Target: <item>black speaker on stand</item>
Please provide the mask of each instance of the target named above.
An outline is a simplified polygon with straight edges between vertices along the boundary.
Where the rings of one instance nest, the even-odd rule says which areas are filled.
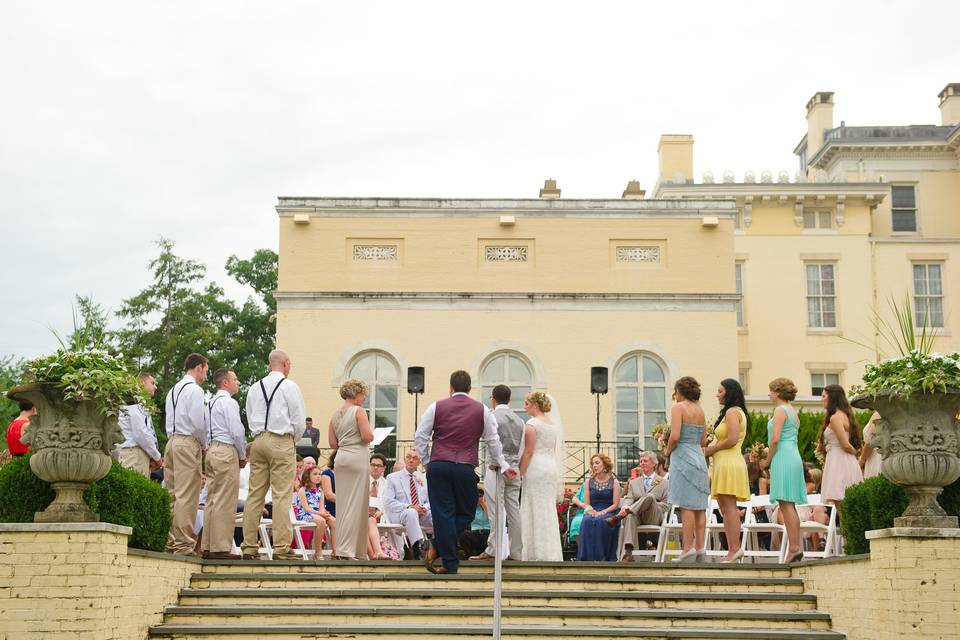
[[[591,393],[596,396],[596,435],[597,447],[596,451],[600,452],[601,433],[600,428],[600,396],[608,393],[608,367],[596,366],[591,368],[590,382],[591,384]]]
[[[425,367],[413,366],[408,368],[407,373],[407,389],[408,393],[414,395],[415,399],[414,426],[414,433],[416,432],[418,417],[418,401],[419,395],[424,393],[425,389]]]

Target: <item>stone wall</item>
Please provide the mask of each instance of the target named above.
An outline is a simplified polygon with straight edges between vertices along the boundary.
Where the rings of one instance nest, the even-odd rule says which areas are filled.
[[[835,630],[847,633],[850,640],[901,640],[905,638],[921,637],[925,640],[960,640],[960,529],[915,529],[893,528],[868,532],[872,554],[795,566],[794,575],[804,578],[806,591],[818,596],[818,610],[831,613]]]
[[[54,637],[58,640],[144,640],[148,626],[162,621],[163,608],[175,602],[178,591],[188,583],[190,575],[200,570],[197,560],[127,549],[130,528],[104,523],[70,524],[0,524],[0,639],[29,640]]]

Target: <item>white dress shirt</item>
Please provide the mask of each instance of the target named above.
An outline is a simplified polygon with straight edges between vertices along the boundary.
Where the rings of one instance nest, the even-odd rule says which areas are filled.
[[[385,476],[382,476],[378,479],[374,479],[371,475],[368,492],[371,492],[375,483],[377,487],[377,496],[370,496],[369,502],[369,506],[384,511],[384,496],[387,489],[387,481]]]
[[[486,445],[493,464],[499,465],[501,474],[511,468],[504,458],[498,434],[498,425],[495,417],[489,407],[483,404],[484,412],[484,428],[481,439]],[[420,420],[415,436],[415,449],[425,467],[430,461],[430,444],[433,431],[436,407],[435,401],[426,410]],[[469,395],[462,392],[457,392],[451,395]]]
[[[209,428],[207,424],[208,418],[205,402],[204,392],[191,375],[187,374],[168,391],[165,403],[166,413],[165,424],[167,436],[184,435],[196,438],[205,449],[209,442]],[[174,400],[176,400],[176,409],[174,409]]]
[[[236,448],[240,460],[246,459],[246,449],[245,430],[240,418],[239,404],[226,390],[220,389],[211,399],[208,405],[211,442],[220,442],[232,445]]]
[[[286,378],[279,371],[271,371],[266,377],[251,386],[247,393],[246,408],[248,423],[252,434],[256,435],[263,431],[267,417],[267,400],[273,395],[269,408],[269,422],[266,426],[267,431],[280,435],[293,434],[295,442],[301,438],[305,429],[306,412],[303,397],[297,384]]]
[[[116,447],[121,449],[139,446],[153,461],[159,461],[162,457],[158,449],[158,442],[150,415],[142,405],[134,404],[122,408],[118,417],[118,424],[125,440]]]

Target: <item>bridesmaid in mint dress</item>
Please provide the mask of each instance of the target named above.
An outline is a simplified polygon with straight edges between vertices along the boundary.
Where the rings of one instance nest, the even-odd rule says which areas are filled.
[[[799,425],[797,415],[790,403],[797,395],[797,389],[794,383],[786,378],[777,378],[769,383],[769,398],[775,405],[773,416],[768,423],[768,439],[769,451],[761,466],[770,468],[770,500],[778,502],[788,539],[787,563],[800,561],[803,557],[800,533],[800,519],[795,506],[806,503],[807,498],[803,462],[799,452],[797,440]]]

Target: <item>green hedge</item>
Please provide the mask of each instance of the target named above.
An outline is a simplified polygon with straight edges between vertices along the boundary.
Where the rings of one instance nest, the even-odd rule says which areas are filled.
[[[902,514],[908,503],[908,499],[903,488],[891,482],[882,476],[877,476],[847,488],[841,508],[841,525],[845,542],[845,552],[849,555],[869,552],[869,544],[865,537],[865,531],[892,527],[894,519]],[[960,515],[960,480],[945,488],[938,501],[949,515]]]
[[[171,522],[169,497],[165,489],[138,473],[124,468],[115,461],[107,475],[92,485],[84,494],[84,499],[93,511],[99,513],[101,521],[131,527],[133,531],[128,543],[132,547],[163,552]],[[0,466],[0,522],[33,522],[35,512],[44,510],[53,500],[54,493],[50,485],[33,474],[29,466],[29,454]]]
[[[819,464],[815,457],[816,438],[824,419],[824,412],[811,412],[800,409],[797,414],[799,420],[798,441],[798,446],[801,456],[805,462],[810,462],[819,467]],[[753,443],[759,441],[767,443],[767,424],[771,415],[752,411],[748,417],[748,428],[743,447],[745,453]],[[854,412],[861,427],[865,426],[871,415],[872,411]]]

